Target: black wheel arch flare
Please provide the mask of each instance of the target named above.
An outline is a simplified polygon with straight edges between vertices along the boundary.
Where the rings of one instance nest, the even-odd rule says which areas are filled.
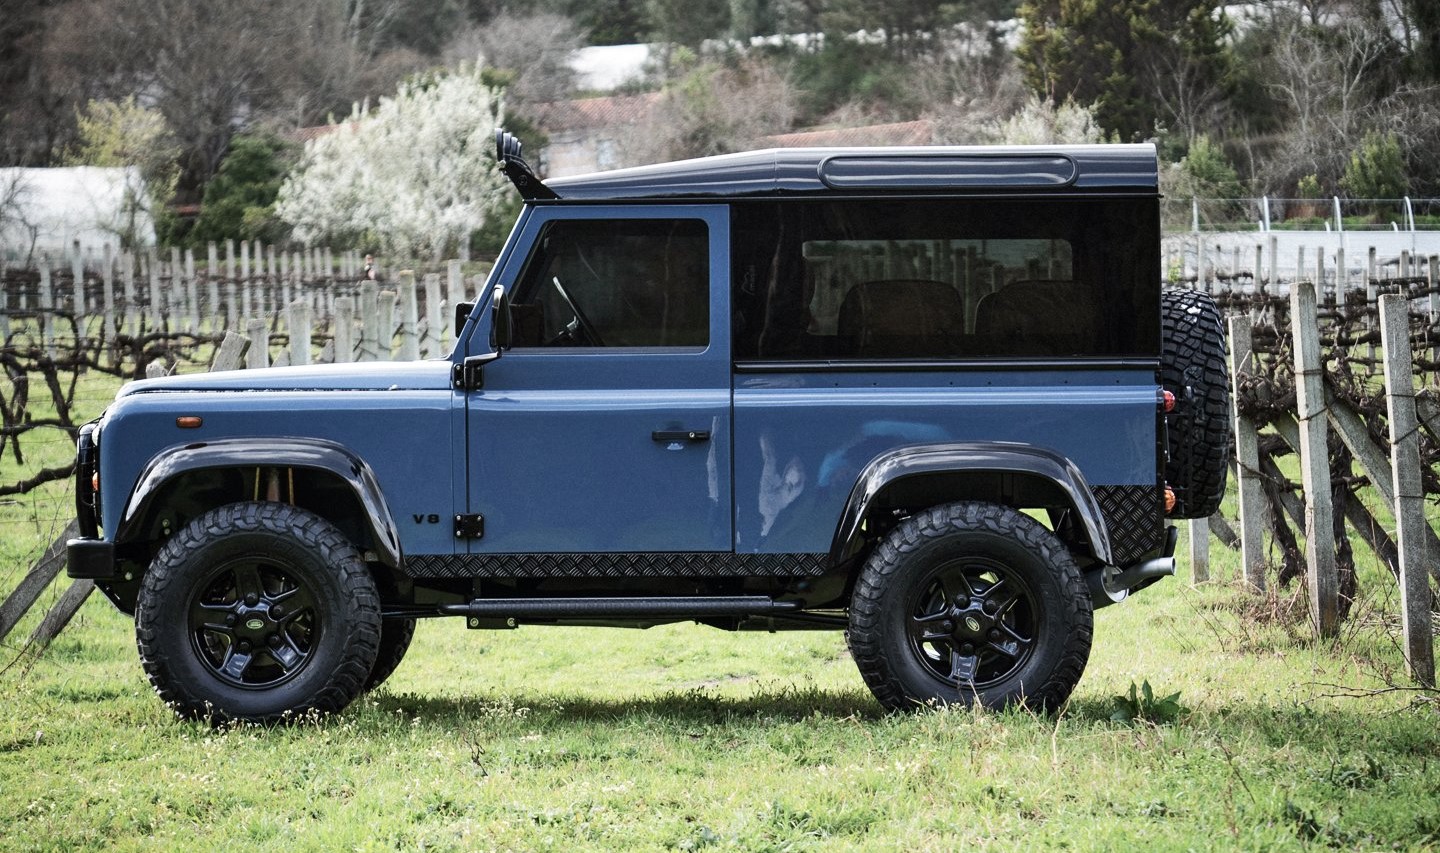
[[[173,446],[161,451],[146,464],[122,511],[114,539],[119,544],[139,538],[158,498],[164,494],[167,486],[186,474],[207,470],[257,468],[293,468],[325,472],[339,479],[350,489],[363,512],[379,562],[397,570],[403,563],[399,534],[375,474],[369,465],[343,445],[329,440],[302,437],[265,436],[224,439]]]
[[[1044,447],[1014,442],[948,442],[905,446],[888,451],[872,460],[860,474],[846,502],[832,542],[830,562],[836,566],[855,556],[860,546],[862,524],[876,506],[878,497],[904,484],[926,478],[945,481],[938,485],[941,494],[958,485],[977,486],[987,478],[999,479],[1007,474],[1040,483],[1074,510],[1088,555],[1106,564],[1113,564],[1112,550],[1102,510],[1078,467],[1063,455]],[[982,499],[980,495],[949,494],[936,498],[935,503],[964,499]]]

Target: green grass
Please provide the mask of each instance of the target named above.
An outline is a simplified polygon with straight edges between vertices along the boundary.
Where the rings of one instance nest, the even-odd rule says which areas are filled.
[[[863,688],[838,633],[728,634],[693,625],[644,630],[524,628],[506,632],[466,631],[458,620],[424,622],[408,658],[386,686],[338,716],[272,729],[238,727],[219,731],[175,720],[144,683],[127,620],[96,597],[41,659],[19,658],[13,642],[0,652],[0,803],[6,849],[355,849],[934,849],[1043,847],[1193,849],[1340,847],[1440,848],[1440,715],[1408,692],[1339,699],[1335,686],[1376,688],[1398,667],[1391,587],[1370,576],[1371,595],[1339,641],[1306,641],[1304,622],[1256,618],[1261,611],[1288,613],[1283,599],[1259,605],[1222,583],[1196,589],[1173,579],[1099,615],[1091,664],[1070,705],[1056,717],[951,710],[886,716]],[[1188,711],[1169,724],[1111,722],[1116,697],[1146,679],[1160,696],[1178,691]],[[1216,572],[1233,572],[1233,558],[1215,545]]]

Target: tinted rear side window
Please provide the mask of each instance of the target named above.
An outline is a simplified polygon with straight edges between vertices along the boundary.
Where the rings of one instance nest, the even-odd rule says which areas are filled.
[[[1153,199],[1055,200],[909,200],[832,202],[764,202],[734,204],[732,228],[736,359],[741,360],[1153,357],[1158,351],[1159,242],[1157,202]]]

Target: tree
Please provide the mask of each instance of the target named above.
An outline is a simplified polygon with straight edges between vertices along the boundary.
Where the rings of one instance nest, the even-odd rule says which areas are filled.
[[[1072,103],[1057,104],[1032,97],[1022,108],[1004,120],[993,123],[987,130],[985,141],[1003,144],[1080,144],[1107,142],[1105,133],[1092,110]]]
[[[1241,197],[1243,190],[1236,170],[1225,155],[1221,146],[1213,143],[1207,136],[1202,135],[1195,139],[1180,166],[1187,180],[1186,194],[1198,197],[1222,199],[1233,199]]]
[[[1178,118],[1191,133],[1215,95],[1225,69],[1222,40],[1229,28],[1215,0],[1029,0],[1019,8],[1027,30],[1018,52],[1031,90],[1044,99],[1092,104],[1101,126],[1125,140],[1145,138],[1166,118]],[[1178,111],[1166,108],[1169,102],[1183,105]]]
[[[1351,153],[1348,164],[1339,184],[1352,198],[1367,199],[1395,199],[1406,195],[1408,187],[1405,165],[1398,140],[1393,134],[1369,132],[1365,136],[1359,148]]]
[[[328,113],[348,106],[365,94],[367,85],[413,63],[388,61],[385,40],[370,31],[395,18],[370,12],[403,0],[365,3],[355,0],[72,0],[58,7],[45,34],[46,61],[57,86],[72,103],[83,104],[90,100],[117,100],[137,92],[165,117],[181,148],[179,191],[185,200],[196,200],[230,147],[231,137],[261,119],[280,116],[292,124],[318,123]],[[383,79],[387,89],[397,77]]]
[[[541,103],[568,98],[574,91],[577,78],[571,60],[584,43],[583,35],[570,18],[552,13],[519,14],[504,10],[485,24],[471,27],[458,35],[447,45],[443,54],[448,64],[471,61],[480,55],[491,67],[512,72],[513,78],[506,88],[507,101],[512,105]]]
[[[77,120],[79,143],[77,150],[68,158],[71,164],[125,169],[119,221],[96,223],[116,234],[123,247],[137,246],[148,222],[160,221],[174,192],[179,175],[178,161],[181,151],[168,124],[159,111],[138,106],[134,95],[122,101],[91,101]]]
[[[206,186],[200,215],[189,237],[194,243],[231,238],[256,239],[274,243],[280,236],[274,206],[286,169],[291,147],[271,134],[244,134],[235,137],[230,150],[214,178]]]
[[[404,82],[393,97],[385,97],[368,115],[356,110],[347,122],[308,143],[299,163],[280,188],[276,211],[280,218],[294,226],[296,238],[311,243],[324,239],[372,241],[388,254],[404,257],[436,256],[466,243],[501,201],[505,180],[494,159],[493,137],[503,117],[502,93],[479,64],[455,70],[418,75]]]

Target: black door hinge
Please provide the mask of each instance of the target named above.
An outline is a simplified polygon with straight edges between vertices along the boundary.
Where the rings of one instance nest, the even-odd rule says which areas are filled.
[[[452,368],[452,385],[458,390],[471,391],[483,389],[483,367],[499,357],[499,353],[495,352],[468,357],[454,364]]]
[[[484,519],[482,514],[457,514],[454,518],[454,532],[455,538],[464,539],[482,539],[484,534]]]

